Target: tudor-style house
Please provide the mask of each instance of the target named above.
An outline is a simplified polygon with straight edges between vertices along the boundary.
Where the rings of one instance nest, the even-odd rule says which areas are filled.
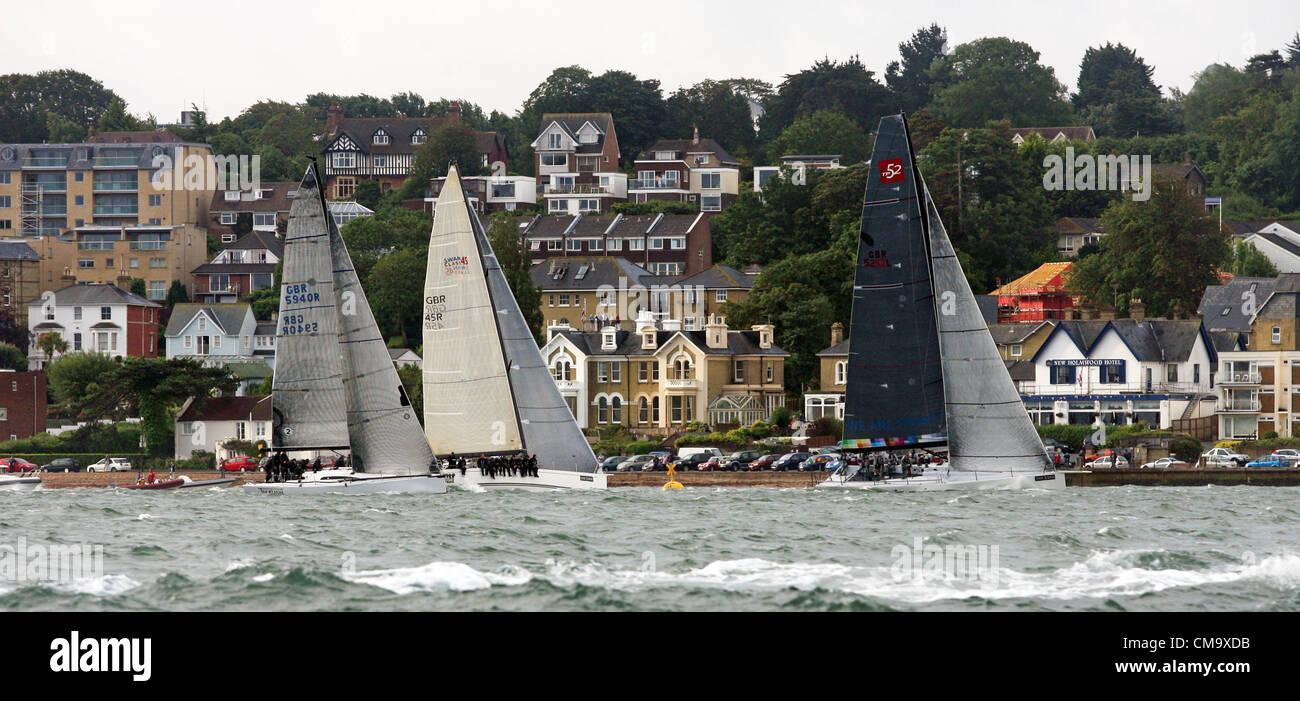
[[[114,357],[139,357],[152,358],[158,356],[158,325],[161,306],[113,285],[81,283],[66,287],[28,302],[28,320],[31,343],[28,352],[30,370],[42,369],[60,354],[48,358],[38,344],[40,337],[49,333],[57,334],[67,345],[68,352],[95,352]]]
[[[531,145],[535,152],[535,180],[542,191],[546,212],[552,214],[607,213],[613,203],[627,200],[628,177],[619,170],[620,151],[612,117],[609,113],[575,113],[571,114],[544,114],[538,136]]]
[[[413,163],[416,152],[437,131],[449,125],[461,123],[461,110],[458,102],[452,102],[447,117],[406,117],[350,118],[344,115],[342,107],[336,104],[330,108],[327,119],[324,155],[325,192],[328,199],[352,199],[357,183],[365,179],[377,180],[382,191],[402,186]],[[496,132],[475,131],[478,149],[485,169],[503,172],[509,159],[504,136]]]
[[[735,200],[739,192],[739,162],[713,139],[701,139],[696,127],[693,139],[661,140],[650,147],[634,165],[635,176],[628,184],[628,199],[633,202],[670,201],[697,204],[701,212],[719,212]]]
[[[1300,437],[1300,301],[1300,274],[1285,273],[1279,276],[1251,319],[1248,340],[1244,348],[1221,353],[1219,372],[1216,378],[1218,401],[1219,437],[1225,439],[1258,438],[1269,432],[1275,432],[1281,437]]]
[[[673,276],[698,273],[712,265],[712,243],[710,218],[701,213],[694,215],[617,215],[538,216],[529,221],[520,223],[520,235],[527,242],[533,263],[560,258],[602,256],[622,257],[656,275]]]
[[[286,231],[293,198],[299,183],[287,182],[261,183],[257,189],[247,191],[234,189],[215,192],[208,207],[209,217],[208,231],[224,244],[233,243],[238,237],[235,230],[241,216],[245,217],[251,226],[251,231],[282,235]]]
[[[655,324],[647,312],[637,320],[635,330],[620,330],[611,326],[592,333],[554,328],[542,352],[560,391],[583,429],[617,424],[645,434],[668,434],[696,420],[715,425],[746,425],[769,418],[772,410],[784,403],[784,363],[788,353],[773,344],[774,329],[767,324],[744,331],[728,329],[722,317],[711,317],[701,331],[685,331],[675,319]]]
[[[232,303],[252,291],[270,288],[274,283],[274,272],[283,255],[284,245],[282,239],[270,232],[253,231],[222,248],[211,261],[197,267],[193,271],[195,281],[193,298],[198,302],[213,303]]]

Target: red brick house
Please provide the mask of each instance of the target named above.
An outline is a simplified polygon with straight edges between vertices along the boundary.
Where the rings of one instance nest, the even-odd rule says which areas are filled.
[[[47,405],[46,376],[44,372],[24,371],[0,371],[0,440],[13,440],[30,437],[46,431]]]
[[[407,117],[349,118],[344,115],[342,107],[336,104],[328,112],[324,152],[325,194],[328,199],[352,199],[358,182],[368,179],[377,181],[383,191],[402,186],[413,163],[416,152],[436,132],[446,126],[461,123],[461,110],[458,102],[451,102],[448,117]],[[478,147],[485,168],[503,170],[509,159],[504,135],[489,131],[475,131]]]

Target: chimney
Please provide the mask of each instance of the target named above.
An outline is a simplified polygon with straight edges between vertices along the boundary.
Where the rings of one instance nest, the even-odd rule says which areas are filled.
[[[1129,305],[1129,314],[1130,318],[1137,320],[1145,319],[1145,305],[1140,298],[1131,298]]]
[[[1185,153],[1183,165],[1189,166],[1193,165],[1193,162],[1190,153]]]
[[[1100,309],[1098,318],[1101,320],[1115,320],[1117,316],[1117,309],[1113,306],[1105,306]]]
[[[448,111],[448,116],[450,120],[457,122],[461,121],[461,107],[459,101],[451,101]]]
[[[1091,303],[1087,303],[1079,308],[1079,316],[1080,320],[1093,320],[1097,318],[1097,308]]]
[[[326,129],[327,135],[332,136],[336,135],[341,128],[341,124],[344,114],[342,106],[338,103],[334,103],[328,110]]]
[[[710,315],[709,323],[705,325],[706,337],[706,346],[711,349],[726,349],[728,346],[728,331],[724,317],[716,315]]]
[[[697,125],[693,127],[693,145],[699,146],[700,141],[699,130]]]
[[[844,330],[844,325],[840,322],[836,321],[831,327],[831,336],[830,345],[833,346],[837,345],[843,342]]]

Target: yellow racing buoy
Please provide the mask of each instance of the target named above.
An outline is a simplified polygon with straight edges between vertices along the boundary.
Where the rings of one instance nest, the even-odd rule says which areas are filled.
[[[662,488],[665,492],[670,489],[677,490],[681,490],[684,486],[675,479],[675,469],[674,465],[667,465],[667,469],[669,480]]]

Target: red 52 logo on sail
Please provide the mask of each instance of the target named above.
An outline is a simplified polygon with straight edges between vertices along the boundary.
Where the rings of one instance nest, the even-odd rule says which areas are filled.
[[[881,178],[881,182],[887,184],[904,180],[904,173],[902,159],[897,157],[896,159],[882,160],[879,164],[879,170]]]

